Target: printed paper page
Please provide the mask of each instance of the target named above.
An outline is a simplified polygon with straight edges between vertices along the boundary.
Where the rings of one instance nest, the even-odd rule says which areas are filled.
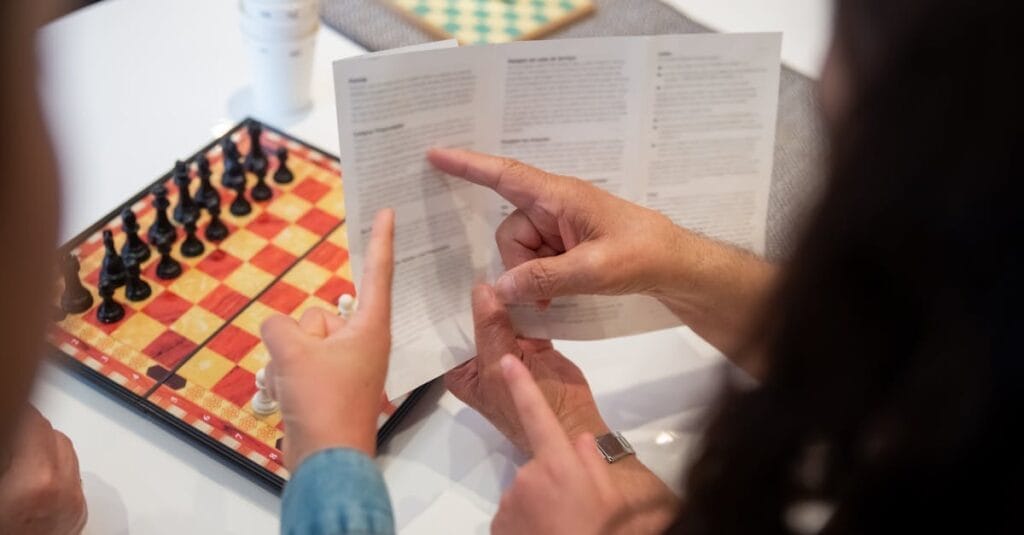
[[[650,39],[651,82],[645,100],[650,106],[643,130],[646,140],[641,157],[645,167],[637,176],[645,182],[646,196],[642,203],[664,213],[679,225],[760,254],[764,253],[768,200],[773,162],[780,67],[781,33],[735,35],[710,34],[661,36]]]
[[[780,35],[776,34],[699,34],[648,38],[581,39],[563,41],[557,57],[545,58],[543,46],[532,57],[525,46],[505,47],[507,62],[500,153],[549,171],[583,178],[623,198],[658,209],[683,226],[761,253],[763,249],[778,89]],[[530,337],[584,340],[628,335],[680,325],[679,319],[655,299],[642,296],[579,296],[556,299],[544,312],[529,304],[510,307],[518,329]],[[501,217],[512,211],[506,203],[498,202]]]
[[[375,213],[385,207],[395,208],[396,220],[392,323],[393,351],[385,390],[392,399],[449,370],[473,354],[470,290],[475,279],[482,277],[489,259],[475,254],[490,237],[480,204],[481,189],[437,172],[425,161],[425,150],[435,145],[475,148],[485,132],[493,132],[493,125],[483,118],[494,105],[497,93],[485,61],[480,61],[480,52],[454,48],[446,50],[357,58],[335,62],[335,90],[338,100],[339,134],[352,267],[357,284],[361,279],[365,248]]]

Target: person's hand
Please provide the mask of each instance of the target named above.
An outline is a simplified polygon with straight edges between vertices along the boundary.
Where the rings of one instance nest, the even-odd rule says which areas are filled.
[[[502,356],[512,354],[521,360],[534,376],[544,397],[553,409],[563,429],[573,437],[585,432],[599,435],[608,431],[600,415],[588,384],[578,367],[553,348],[550,341],[517,338],[506,308],[496,297],[491,287],[481,284],[474,288],[472,298],[477,356],[445,375],[445,386],[458,398],[483,415],[514,444],[522,450],[529,452],[529,445],[509,391],[503,378],[499,363]]]
[[[391,288],[393,269],[394,212],[389,209],[377,213],[368,247],[359,298],[359,307],[348,321],[342,319],[336,312],[315,308],[306,311],[298,322],[284,315],[271,317],[262,324],[262,336],[272,359],[266,370],[267,387],[280,404],[285,427],[285,465],[294,471],[312,452],[335,447],[347,447],[360,450],[371,456],[375,455],[377,426],[390,349]]]
[[[613,484],[608,465],[597,451],[593,435],[584,432],[571,442],[548,404],[548,400],[523,363],[512,354],[500,358],[499,369],[506,383],[519,420],[523,423],[524,435],[534,453],[532,459],[518,471],[513,482],[503,495],[491,526],[493,535],[528,533],[536,535],[569,533],[583,535],[609,532],[618,517],[627,515],[626,500]]]
[[[431,149],[426,157],[435,167],[446,173],[492,189],[517,208],[501,223],[496,232],[497,245],[506,270],[493,285],[498,296],[505,303],[537,303],[543,307],[551,298],[581,294],[611,295],[644,294],[658,299],[687,325],[756,376],[764,370],[759,348],[747,346],[750,331],[763,307],[774,281],[775,267],[749,253],[715,241],[675,225],[664,215],[620,198],[578,178],[551,174],[514,160],[457,149]]]
[[[441,171],[492,189],[517,208],[495,231],[498,248],[507,271],[494,283],[497,294],[505,303],[527,303],[578,294],[618,295],[654,292],[669,274],[667,268],[682,258],[697,238],[676,226],[664,215],[617,197],[578,178],[551,174],[514,160],[456,149],[431,149],[427,159]]]
[[[0,459],[0,533],[28,535],[60,535],[81,533],[86,521],[87,510],[82,488],[78,460],[71,441],[62,433],[53,429],[49,421],[34,408],[28,407],[23,416],[13,442],[13,449],[8,459]]]

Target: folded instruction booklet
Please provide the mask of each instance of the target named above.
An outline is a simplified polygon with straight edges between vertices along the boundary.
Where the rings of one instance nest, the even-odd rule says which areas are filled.
[[[781,34],[704,34],[552,40],[460,47],[447,42],[399,53],[365,55],[333,63],[349,243],[355,282],[360,282],[365,249],[375,212],[388,206],[396,210],[392,332],[393,346],[385,392],[393,399],[457,366],[475,354],[470,298],[473,283],[493,280],[504,271],[494,240],[495,227],[513,209],[492,191],[434,170],[424,156],[430,147],[456,147],[515,158],[548,171],[580,177],[623,198],[659,210],[681,226],[762,254],[773,158],[780,69]],[[510,307],[517,329],[528,337],[585,340],[634,334],[680,325],[679,320],[655,299],[643,296],[610,297],[586,296],[557,299],[544,312],[531,305]]]

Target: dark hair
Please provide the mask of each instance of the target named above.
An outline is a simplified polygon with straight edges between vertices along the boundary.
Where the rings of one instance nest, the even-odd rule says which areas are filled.
[[[758,388],[730,393],[706,433],[701,452],[686,481],[685,505],[671,531],[690,534],[769,533],[827,533],[939,532],[984,533],[1019,531],[1023,448],[1018,447],[1024,394],[1023,336],[1024,278],[1024,172],[1024,104],[1020,87],[1024,59],[1016,52],[1021,22],[1019,1],[839,0],[836,4],[836,44],[849,95],[845,112],[830,127],[829,181],[765,315],[758,340],[768,354],[769,370]]]

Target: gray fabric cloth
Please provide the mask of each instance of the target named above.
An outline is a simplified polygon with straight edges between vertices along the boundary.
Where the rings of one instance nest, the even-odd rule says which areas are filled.
[[[791,250],[802,217],[821,185],[821,157],[824,139],[813,81],[787,67],[783,67],[780,84],[779,107],[773,177],[769,205],[767,237],[767,256],[776,259],[785,257]],[[545,37],[554,38],[629,35],[648,35],[705,32],[709,30],[686,17],[675,9],[657,0],[595,0],[597,8],[594,14]],[[324,0],[322,14],[325,23],[370,50],[379,50],[420,43],[432,40],[430,36],[378,0]]]

